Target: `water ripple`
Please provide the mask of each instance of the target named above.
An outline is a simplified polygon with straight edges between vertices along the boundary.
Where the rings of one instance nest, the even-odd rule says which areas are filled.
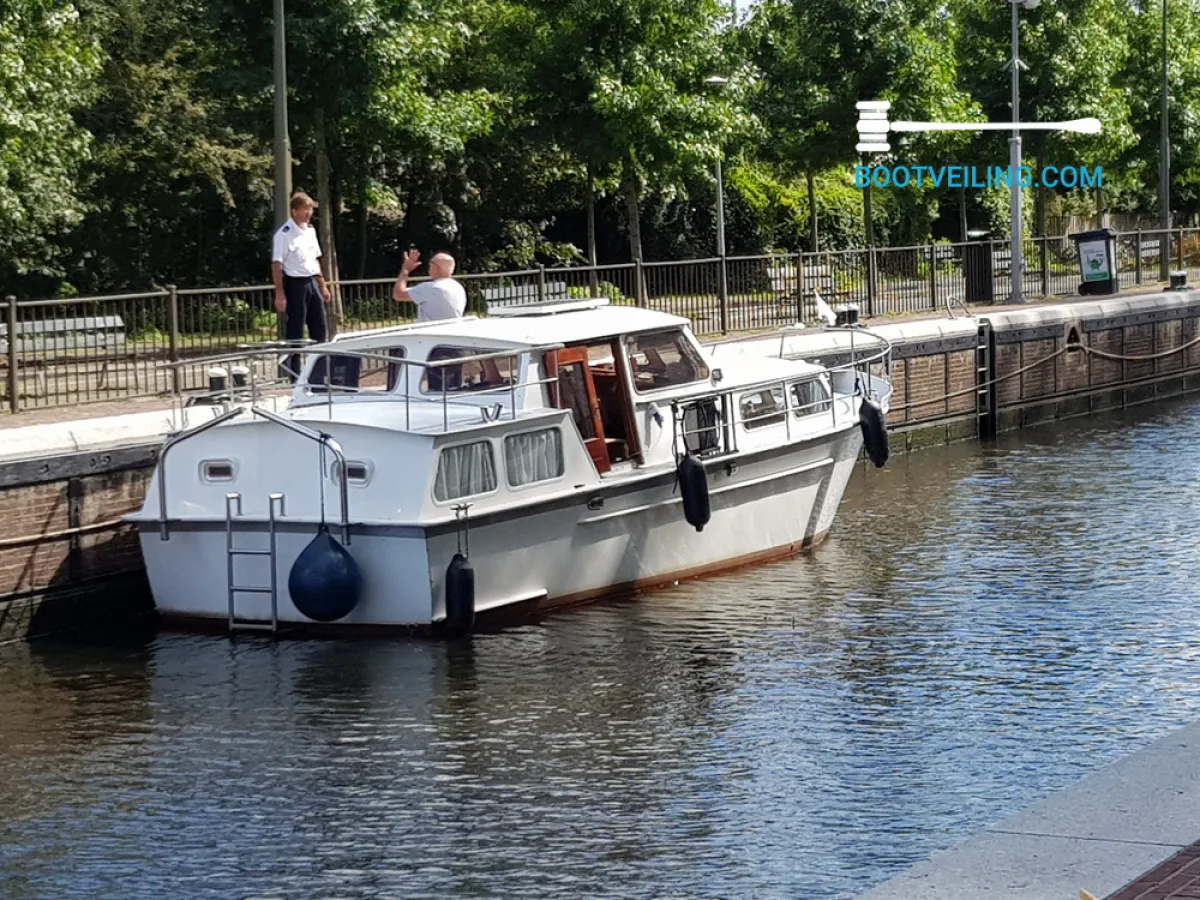
[[[118,641],[57,641],[0,649],[0,823],[0,897],[366,898],[395,897],[846,898],[1194,718],[1199,703],[1197,606],[1200,403],[1182,402],[1007,436],[989,449],[966,445],[921,452],[855,475],[834,533],[819,551],[784,563],[565,614],[468,643],[230,641],[164,633]]]

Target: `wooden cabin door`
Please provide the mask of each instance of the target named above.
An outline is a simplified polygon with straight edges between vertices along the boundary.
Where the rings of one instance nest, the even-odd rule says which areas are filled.
[[[557,351],[558,407],[571,410],[586,447],[599,473],[604,475],[611,467],[596,390],[589,368],[588,351],[586,347],[564,349]]]

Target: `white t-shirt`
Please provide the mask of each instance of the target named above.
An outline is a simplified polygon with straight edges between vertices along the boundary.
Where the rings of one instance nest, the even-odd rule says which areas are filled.
[[[314,276],[320,272],[319,258],[321,253],[315,228],[310,224],[301,226],[290,218],[274,234],[272,262],[280,262],[285,275],[296,277]]]
[[[450,278],[439,278],[412,286],[407,288],[409,296],[418,308],[418,321],[425,321],[460,317],[464,314],[467,301],[466,293],[462,285]]]

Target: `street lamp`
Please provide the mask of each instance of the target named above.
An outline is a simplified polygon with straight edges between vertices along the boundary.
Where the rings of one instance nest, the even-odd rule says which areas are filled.
[[[284,9],[284,0],[274,0],[274,168],[275,190],[275,228],[282,226],[290,214],[289,203],[291,192],[291,162],[287,115],[286,78],[286,52]]]
[[[727,330],[726,326],[728,289],[726,255],[723,193],[722,152],[720,147],[717,148],[715,169],[716,177],[717,253],[719,260],[719,283],[721,328],[723,333]],[[705,84],[722,88],[728,84],[728,78],[715,75],[705,79]]]
[[[715,166],[717,187],[716,196],[717,231],[717,253],[720,258],[725,256],[725,233],[723,198],[723,184],[721,151],[718,147]],[[728,85],[728,78],[713,75],[707,78],[704,84],[720,87]]]
[[[1010,141],[1011,247],[1011,303],[1023,304],[1022,289],[1023,260],[1022,255],[1022,207],[1019,175],[1022,157],[1019,110],[1019,70],[1021,66],[1019,58],[1019,6],[1031,10],[1040,5],[1040,0],[1009,0],[1011,7],[1012,58],[1010,64],[1011,76],[1013,129]]]
[[[1162,0],[1162,72],[1161,105],[1160,168],[1159,200],[1160,204],[1160,224],[1162,231],[1159,242],[1160,252],[1160,278],[1164,281],[1169,280],[1169,264],[1168,260],[1169,232],[1171,221],[1169,192],[1170,188],[1170,165],[1168,119],[1168,98],[1169,94],[1168,65],[1167,0]]]

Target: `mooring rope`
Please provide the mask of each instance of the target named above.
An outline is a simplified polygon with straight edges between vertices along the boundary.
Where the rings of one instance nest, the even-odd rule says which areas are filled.
[[[896,403],[896,407],[911,407],[941,403],[958,396],[976,393],[982,389],[1005,380],[1015,377],[1041,365],[1073,349],[1077,345],[1069,345],[1043,358],[1014,371],[979,384],[932,399],[912,402],[905,401]]]
[[[932,399],[901,402],[894,404],[898,407],[910,408],[941,403],[959,396],[976,393],[980,390],[1014,377],[1044,364],[1067,352],[1079,351],[1113,361],[1134,362],[1145,362],[1165,358],[1182,352],[1200,343],[1200,336],[1178,347],[1150,355],[1124,355],[1102,350],[1077,342],[1068,344],[1056,351],[1034,362],[1013,371],[965,389],[952,392]]]
[[[1067,349],[1081,350],[1089,354],[1112,360],[1133,362],[1150,361],[1167,357],[1183,351],[1195,345],[1200,344],[1200,336],[1188,342],[1172,349],[1149,355],[1134,355],[1130,356],[1113,353],[1081,344],[1069,344]]]

